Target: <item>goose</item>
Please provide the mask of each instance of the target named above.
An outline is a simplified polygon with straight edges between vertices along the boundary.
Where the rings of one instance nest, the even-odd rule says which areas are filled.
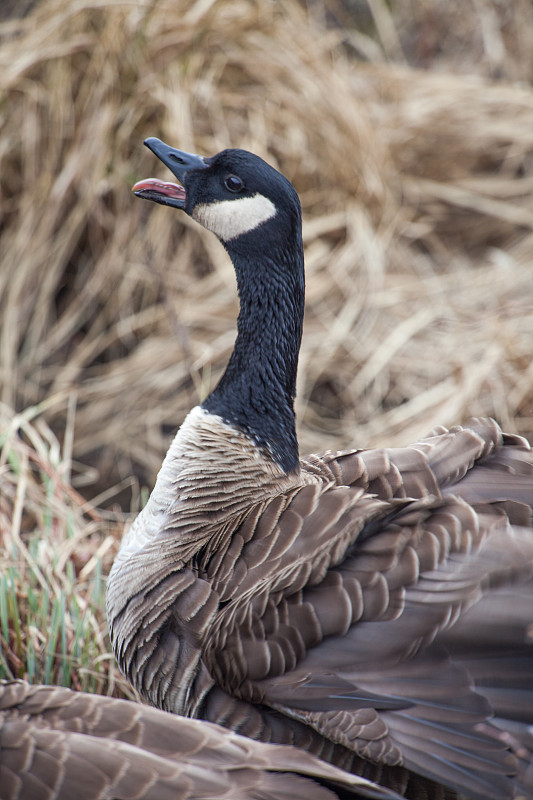
[[[170,800],[208,800],[212,798],[235,800],[328,800],[363,797],[398,800],[398,795],[330,765],[294,748],[256,742],[213,724],[181,717],[130,701],[80,692],[57,686],[33,685],[19,681],[0,681],[0,800]]]
[[[168,449],[149,499],[124,536],[107,582],[107,614],[112,646],[121,671],[148,703],[176,714],[211,721],[258,740],[298,746],[354,774],[360,774],[409,798],[466,796],[480,799],[533,798],[533,625],[533,454],[525,438],[503,432],[493,419],[474,419],[460,427],[442,428],[406,447],[320,453],[300,459],[293,408],[304,305],[304,264],[299,197],[289,180],[255,154],[231,148],[208,158],[175,149],[154,137],[144,143],[177,178],[178,183],[151,178],[134,184],[134,195],[184,212],[218,237],[235,267],[240,304],[235,345],[223,377],[204,401],[189,412]]]

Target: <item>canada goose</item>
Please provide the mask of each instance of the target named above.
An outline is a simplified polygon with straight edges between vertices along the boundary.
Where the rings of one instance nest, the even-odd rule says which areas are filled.
[[[209,800],[213,798],[236,800],[332,800],[339,797],[398,798],[395,794],[336,768],[294,748],[258,743],[212,724],[184,718],[128,701],[79,692],[56,686],[34,686],[22,681],[0,681],[0,800],[165,800]]]
[[[150,498],[126,534],[108,580],[107,605],[111,639],[119,667],[149,703],[172,712],[218,722],[256,739],[294,743],[412,798],[464,795],[479,798],[533,797],[532,739],[527,727],[533,723],[532,577],[533,569],[533,455],[525,439],[503,433],[493,420],[475,420],[403,448],[323,453],[299,460],[293,406],[304,302],[304,276],[300,201],[290,182],[260,158],[241,150],[226,150],[210,158],[184,153],[152,138],[145,143],[176,176],[181,185],[148,178],[132,187],[137,196],[183,210],[220,238],[235,266],[240,300],[237,338],[227,369],[214,391],[188,415],[167,452]]]

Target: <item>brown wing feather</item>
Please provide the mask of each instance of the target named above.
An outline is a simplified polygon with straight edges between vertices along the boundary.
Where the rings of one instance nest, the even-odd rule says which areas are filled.
[[[331,800],[341,797],[398,798],[396,794],[318,760],[314,756],[294,748],[261,744],[209,723],[190,720],[126,701],[74,692],[60,687],[34,686],[19,681],[0,683],[0,800],[46,800],[96,800],[101,797],[122,800],[183,800],[214,797],[232,800]]]
[[[202,589],[184,616],[182,593],[167,606],[164,634],[180,644],[174,662],[193,664],[168,679],[180,681],[180,691],[165,695],[163,706],[210,718],[274,741],[312,742],[315,750],[356,770],[362,757],[392,769],[409,770],[476,797],[487,798],[487,773],[494,798],[510,798],[529,785],[525,777],[531,757],[526,736],[502,738],[503,712],[511,706],[503,686],[477,688],[465,656],[476,649],[475,635],[470,650],[453,658],[456,641],[449,632],[478,605],[484,622],[490,617],[483,600],[506,587],[512,596],[518,583],[531,580],[533,557],[531,510],[533,503],[533,456],[521,437],[503,436],[493,420],[475,420],[467,427],[441,431],[407,448],[329,453],[303,460],[301,478],[226,523],[213,544],[202,545],[189,563]],[[526,719],[533,723],[533,674],[520,689]],[[414,780],[402,788],[412,798],[425,789]],[[136,675],[137,687],[153,700],[153,689]],[[161,627],[156,625],[149,642],[163,642]],[[285,726],[274,723],[280,713],[285,716]],[[143,649],[138,637],[131,652]],[[491,724],[494,709],[501,715]]]
[[[453,486],[480,460],[487,465],[476,468],[497,476],[518,462],[528,492],[530,453],[521,441],[508,440],[509,455],[497,448],[498,429],[490,420],[486,425],[476,422],[473,429],[455,429],[408,449],[325,456],[328,477],[377,494],[382,503],[371,508],[367,522],[377,531],[366,537],[363,504],[369,497],[354,495],[357,523],[350,516],[350,493],[336,497],[336,489],[327,485],[316,504],[317,487],[302,489],[302,507],[306,491],[316,499],[299,525],[288,506],[269,533],[271,541],[287,532],[289,580],[283,580],[283,563],[270,555],[281,546],[270,542],[268,550],[230,593],[237,605],[243,594],[268,583],[270,593],[282,590],[283,596],[270,598],[265,608],[254,605],[258,618],[233,628],[230,610],[221,612],[224,647],[214,646],[213,662],[205,658],[218,683],[232,693],[255,702],[260,701],[304,721],[326,737],[374,760],[404,763],[421,773],[483,797],[487,792],[484,773],[496,772],[491,779],[493,795],[504,797],[513,791],[509,777],[518,766],[499,741],[477,733],[475,727],[488,721],[493,711],[485,698],[471,690],[469,673],[457,668],[454,681],[444,682],[447,659],[413,658],[474,605],[492,586],[532,575],[533,541],[530,531],[513,530],[503,507],[476,509],[453,494]],[[428,737],[428,729],[438,717],[440,739],[450,739],[445,751],[434,746],[432,758],[416,756],[415,740]],[[429,503],[396,508],[376,529],[376,518],[385,516],[383,501],[410,497]],[[326,573],[321,581],[308,565],[305,571],[306,586],[302,588],[298,558],[303,553]],[[386,667],[408,656],[415,675],[408,680],[403,664],[388,672]],[[382,725],[361,715],[369,706],[381,712]],[[319,559],[323,535],[328,539],[329,562]],[[368,681],[368,671],[381,673],[381,681]],[[446,497],[439,496],[439,486],[449,488]],[[435,685],[434,675],[439,675],[440,693]],[[466,768],[471,776],[460,781]],[[316,474],[319,462],[316,458],[312,466]],[[239,557],[246,562],[246,546]],[[519,519],[525,521],[522,505]],[[249,548],[257,545],[253,536]]]

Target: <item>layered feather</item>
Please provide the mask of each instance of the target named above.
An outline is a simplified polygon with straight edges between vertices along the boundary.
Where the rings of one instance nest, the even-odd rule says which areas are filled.
[[[208,800],[215,797],[230,800],[334,800],[339,797],[394,799],[397,795],[322,762],[312,756],[289,747],[266,745],[237,735],[219,726],[179,717],[128,701],[70,691],[64,688],[48,686],[32,686],[22,681],[0,682],[0,800],[138,800]]]
[[[531,756],[530,744],[523,731],[504,737],[513,680],[509,665],[532,663],[531,639],[533,548],[529,503],[533,503],[533,458],[527,443],[516,437],[504,437],[495,422],[481,419],[401,449],[328,453],[302,460],[300,474],[289,478],[275,475],[244,437],[225,429],[222,421],[201,416],[202,424],[218,430],[216,457],[199,437],[193,437],[202,453],[189,451],[185,486],[180,471],[160,475],[159,485],[169,485],[164,523],[134,557],[145,569],[131,582],[131,561],[119,558],[110,578],[109,620],[119,662],[138,690],[151,702],[174,712],[213,719],[231,726],[235,700],[241,713],[259,714],[254,736],[308,746],[310,728],[313,751],[345,765],[347,749],[354,756],[352,769],[360,769],[358,758],[389,768],[410,771],[475,797],[520,797]],[[516,618],[512,603],[529,601],[529,612],[523,610],[498,674],[479,688],[468,658],[493,659],[499,628],[490,637],[491,597],[506,589],[509,626]],[[518,725],[533,721],[533,671],[524,666],[522,684],[514,687],[513,705],[523,707]],[[231,452],[238,441],[241,464],[256,465],[253,483],[247,469],[219,471],[220,449]],[[146,547],[158,552],[158,570],[146,570]],[[459,621],[468,634],[468,647],[450,635]],[[142,513],[129,536],[146,540]],[[272,716],[282,713],[291,737],[272,724]],[[231,482],[231,504],[217,488]],[[414,782],[395,777],[388,782],[400,790],[404,780]],[[477,609],[476,623],[468,624],[468,613]],[[127,612],[116,613],[115,597]],[[505,479],[511,477],[513,489],[508,492]],[[188,524],[187,508],[196,508]]]

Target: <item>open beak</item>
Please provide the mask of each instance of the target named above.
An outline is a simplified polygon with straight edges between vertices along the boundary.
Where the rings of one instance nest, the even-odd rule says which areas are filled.
[[[149,137],[144,143],[173,173],[181,183],[164,182],[155,178],[144,179],[138,182],[131,189],[136,196],[162,204],[182,209],[185,209],[186,193],[182,184],[187,172],[192,169],[206,168],[207,165],[203,157],[175,149],[154,137]]]

